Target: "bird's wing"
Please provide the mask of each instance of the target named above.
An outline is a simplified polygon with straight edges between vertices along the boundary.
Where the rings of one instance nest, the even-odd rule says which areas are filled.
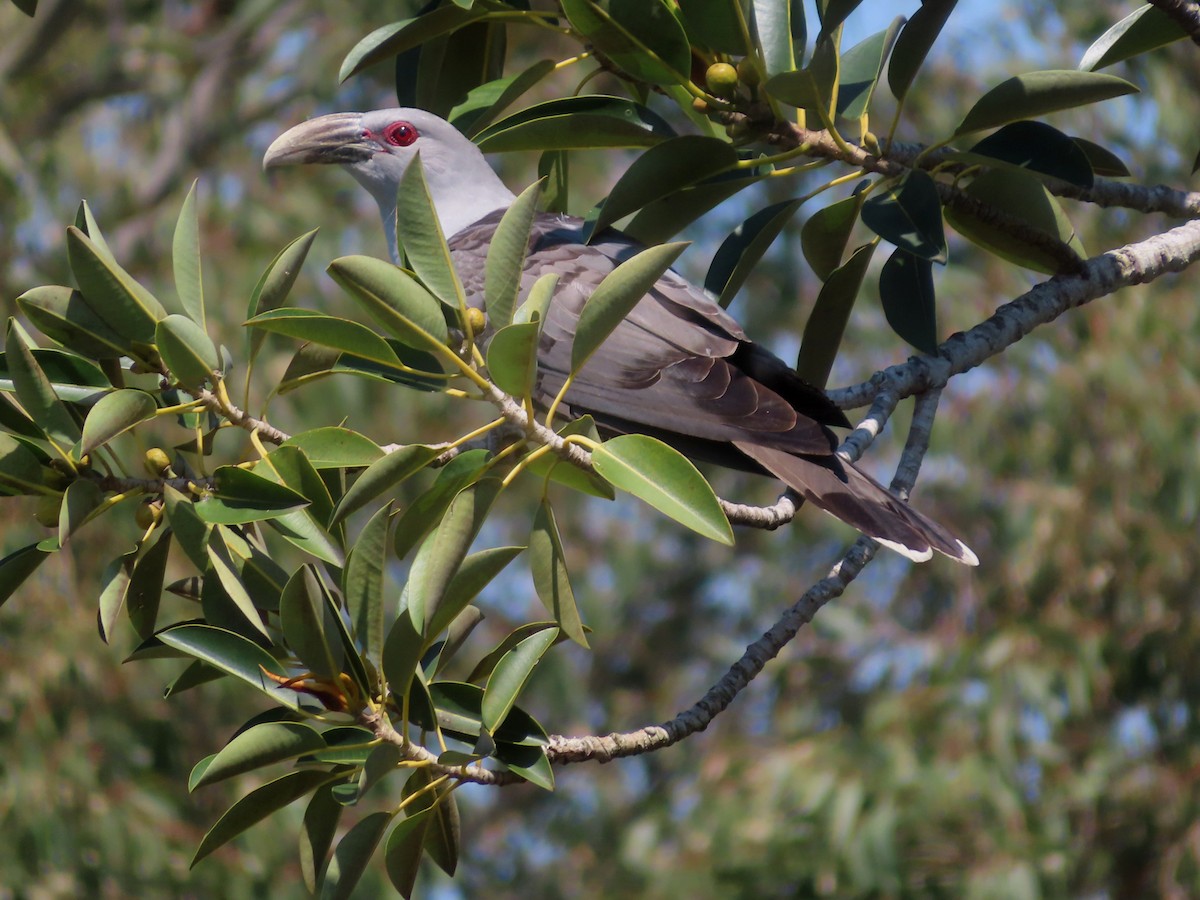
[[[783,364],[749,343],[737,322],[707,296],[670,270],[609,336],[573,380],[565,398],[568,415],[593,414],[602,425],[609,419],[620,432],[633,426],[669,437],[673,434],[714,442],[753,441],[792,453],[829,454],[835,439],[820,421],[843,424],[840,412],[817,390],[806,385]],[[574,336],[584,304],[607,274],[642,248],[615,232],[590,246],[580,243],[580,221],[546,214],[536,219],[524,273],[524,290],[545,273],[559,274],[558,287],[542,328],[536,400],[544,406],[554,399],[569,373]],[[493,214],[454,236],[450,245],[465,288],[477,303],[482,290],[483,256],[499,215]],[[747,372],[773,370],[782,383],[769,386]],[[805,414],[807,406],[820,411],[815,418]],[[791,394],[806,394],[807,405]]]

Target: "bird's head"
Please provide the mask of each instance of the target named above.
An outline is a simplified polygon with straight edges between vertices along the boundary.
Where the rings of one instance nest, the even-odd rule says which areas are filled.
[[[495,209],[511,204],[513,196],[494,173],[477,147],[450,123],[427,111],[407,107],[372,111],[334,113],[309,120],[286,131],[271,144],[262,161],[266,169],[298,164],[340,164],[376,199],[390,236],[394,225],[397,192],[404,173],[418,153],[444,234],[448,237]]]

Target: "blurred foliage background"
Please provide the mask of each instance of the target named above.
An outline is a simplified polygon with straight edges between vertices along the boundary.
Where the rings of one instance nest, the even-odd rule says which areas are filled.
[[[426,874],[432,897],[1195,896],[1200,893],[1200,676],[1196,675],[1200,400],[1194,344],[1200,316],[1185,276],[1106,298],[1035,334],[983,369],[952,381],[917,497],[925,512],[958,528],[984,561],[978,571],[881,557],[849,594],[834,602],[706,733],[653,757],[560,770],[558,791],[463,789],[465,863],[454,883]],[[226,298],[219,337],[236,343],[248,292],[279,246],[311,227],[322,226],[296,297],[307,304],[342,304],[322,265],[343,252],[384,252],[371,200],[337,172],[267,179],[259,169],[263,149],[284,127],[320,112],[391,105],[391,69],[335,85],[338,62],[362,35],[415,5],[211,0],[42,0],[35,20],[0,6],[0,293],[7,305],[28,286],[68,279],[62,229],[87,197],[121,262],[153,288],[168,285],[171,230],[187,186],[198,176],[209,297]],[[223,786],[189,796],[186,773],[256,708],[248,693],[214,684],[162,701],[177,663],[120,664],[135,638],[103,645],[94,627],[97,566],[135,533],[131,515],[127,533],[81,533],[73,553],[43,567],[0,614],[0,898],[303,896],[294,846],[299,811],[277,815],[189,873],[187,864],[202,834],[236,792]],[[625,730],[665,719],[693,701],[832,559],[849,531],[812,512],[783,533],[743,533],[735,550],[713,549],[627,501],[558,516],[595,651],[555,653],[538,674],[536,715],[553,731],[572,734]],[[1089,42],[1133,6],[961,3],[909,101],[902,138],[946,133],[981,89],[1023,69],[1072,68]],[[1118,67],[1144,94],[1075,117],[1071,126],[1122,155],[1140,183],[1186,186],[1200,117],[1200,57],[1186,40]],[[750,279],[733,309],[757,338],[792,357],[817,283],[801,266],[797,242],[785,243]],[[397,440],[437,437],[447,410],[419,396],[401,410],[357,380],[276,400],[271,415],[285,429],[336,408],[354,422],[393,418]],[[938,284],[944,332],[972,324],[1031,284],[1028,275],[958,241]],[[861,302],[831,383],[849,383],[907,355],[872,304]],[[1070,207],[1074,223],[1092,252],[1161,228],[1122,212]],[[572,186],[583,209],[602,196],[628,158],[589,153]],[[722,208],[692,233],[697,270],[747,211]],[[2,506],[4,553],[35,534],[31,504]],[[866,2],[849,23],[866,35],[917,3]],[[507,607],[527,611],[533,593],[517,580],[492,593],[489,614],[502,625]],[[723,496],[769,501],[773,485],[725,473],[715,483]],[[498,161],[513,187],[533,180],[533,159]],[[512,37],[515,55],[554,55],[535,33]],[[291,352],[282,342],[262,368],[278,377]],[[384,892],[382,873],[368,872],[360,896]]]

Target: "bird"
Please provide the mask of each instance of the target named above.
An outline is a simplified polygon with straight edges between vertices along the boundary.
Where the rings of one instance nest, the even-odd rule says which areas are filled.
[[[737,321],[702,290],[669,268],[576,374],[557,411],[569,418],[591,414],[602,437],[636,433],[659,438],[694,460],[774,476],[806,500],[913,561],[928,561],[935,551],[968,565],[978,565],[976,554],[946,528],[920,513],[837,453],[836,427],[852,427],[842,410],[777,356],[749,339]],[[369,192],[378,205],[393,261],[399,263],[396,241],[397,194],[403,175],[418,153],[434,208],[470,306],[482,309],[485,254],[498,223],[515,198],[476,145],[450,123],[431,112],[411,107],[340,113],[314,117],[287,130],[271,143],[263,158],[264,169],[303,164],[338,164]],[[544,319],[539,348],[534,402],[545,410],[559,393],[571,369],[571,348],[582,307],[605,275],[644,247],[613,227],[586,240],[583,219],[556,213],[538,213],[534,219],[522,279],[523,292],[546,272],[561,276]]]

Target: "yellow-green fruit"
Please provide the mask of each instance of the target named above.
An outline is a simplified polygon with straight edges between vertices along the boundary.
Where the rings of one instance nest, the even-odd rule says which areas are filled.
[[[59,516],[62,500],[62,494],[52,494],[39,497],[34,514],[35,521],[48,528],[56,527],[59,523]]]
[[[728,63],[715,63],[708,68],[705,75],[706,84],[710,92],[715,96],[725,98],[732,97],[736,91],[738,83],[738,74],[736,69]]]
[[[161,448],[155,447],[147,450],[144,456],[144,465],[147,472],[152,476],[157,477],[166,473],[171,465],[170,456]]]
[[[159,520],[162,514],[161,507],[155,503],[140,503],[135,510],[135,520],[138,526],[142,528],[148,528]]]
[[[467,310],[467,322],[472,334],[477,335],[483,331],[486,325],[486,317],[484,312],[477,308],[472,307]]]
[[[753,57],[745,57],[738,62],[736,69],[737,74],[742,83],[750,87],[756,87],[760,82],[760,73],[754,62]]]

